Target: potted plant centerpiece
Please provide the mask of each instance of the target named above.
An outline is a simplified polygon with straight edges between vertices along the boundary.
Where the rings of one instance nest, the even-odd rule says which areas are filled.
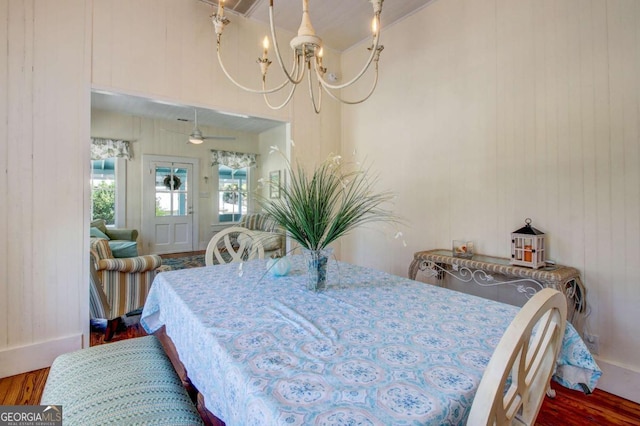
[[[347,164],[343,164],[340,156],[332,155],[309,174],[302,165],[298,165],[294,170],[288,162],[289,176],[288,181],[285,185],[281,180],[269,184],[276,185],[280,197],[275,199],[260,197],[259,202],[264,211],[268,215],[283,228],[290,238],[300,245],[307,262],[309,273],[308,288],[317,291],[325,289],[327,263],[331,253],[330,244],[360,225],[377,221],[397,221],[394,215],[388,210],[384,208],[384,204],[390,202],[395,195],[390,192],[377,192],[373,190],[377,179],[368,176],[367,170],[351,167]]]

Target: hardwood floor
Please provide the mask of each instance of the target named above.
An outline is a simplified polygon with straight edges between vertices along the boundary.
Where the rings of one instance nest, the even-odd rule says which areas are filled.
[[[199,251],[194,251],[178,253],[165,254],[159,255],[163,258],[168,258],[166,259],[173,258],[178,258],[186,256],[192,256],[200,254],[205,254],[206,250],[201,250]]]
[[[536,422],[537,426],[577,426],[592,425],[605,426],[640,425],[640,405],[597,389],[592,395],[585,395],[581,392],[567,389],[553,382],[552,387],[558,392],[555,399],[546,398]],[[0,405],[38,405],[50,369],[46,368],[10,377],[0,379]],[[134,324],[116,333],[112,341],[116,341],[146,335],[140,324]],[[104,344],[101,333],[91,332],[91,345]]]
[[[571,390],[552,382],[552,387],[557,393],[555,400],[546,397],[541,410],[536,421],[537,426],[555,426],[614,425],[618,426],[627,425],[640,425],[640,405],[598,389],[590,396],[578,391]]]
[[[50,369],[46,368],[1,379],[0,380],[0,405],[38,405]]]

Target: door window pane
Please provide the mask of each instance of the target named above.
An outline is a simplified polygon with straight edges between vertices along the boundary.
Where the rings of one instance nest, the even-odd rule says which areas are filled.
[[[186,168],[174,167],[165,167],[157,166],[155,172],[156,212],[156,216],[185,216],[189,214],[188,207],[187,191],[189,183],[188,171]]]

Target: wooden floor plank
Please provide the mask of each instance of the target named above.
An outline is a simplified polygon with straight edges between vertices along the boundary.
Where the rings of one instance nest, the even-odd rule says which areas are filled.
[[[553,382],[551,387],[556,390],[557,394],[555,399],[546,398],[536,421],[536,426],[581,426],[585,425],[612,426],[640,426],[640,405],[601,390],[597,389],[589,396],[581,392],[565,388]]]
[[[12,387],[11,384],[10,377],[6,377],[8,378],[0,379],[0,405],[13,405],[8,402],[11,400],[9,396],[9,392],[10,392]]]
[[[38,405],[48,376],[49,369],[45,368],[9,377],[4,379],[0,379],[0,405]]]

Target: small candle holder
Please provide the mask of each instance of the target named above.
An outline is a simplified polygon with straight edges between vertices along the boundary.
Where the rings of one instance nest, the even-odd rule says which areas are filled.
[[[452,245],[452,253],[454,257],[467,258],[472,258],[474,246],[472,241],[453,240]]]

